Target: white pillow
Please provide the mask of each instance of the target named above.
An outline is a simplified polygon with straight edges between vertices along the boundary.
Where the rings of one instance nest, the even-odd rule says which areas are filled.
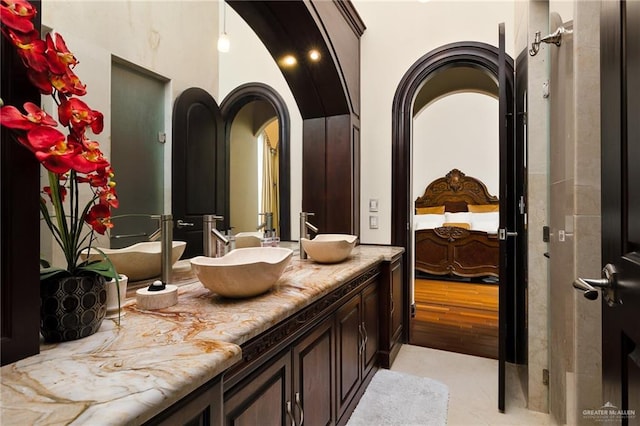
[[[499,228],[499,212],[487,212],[485,213],[473,213],[471,217],[471,229],[474,230],[485,232],[493,234],[497,233],[497,229]]]
[[[420,215],[415,215],[414,220],[414,230],[429,229],[433,229],[439,227],[441,227],[445,220],[445,214],[424,214]]]
[[[471,213],[467,212],[459,212],[455,213],[447,212],[445,214],[445,221],[451,223],[471,223]]]

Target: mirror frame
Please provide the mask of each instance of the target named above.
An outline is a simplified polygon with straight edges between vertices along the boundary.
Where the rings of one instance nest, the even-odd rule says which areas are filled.
[[[282,241],[289,241],[291,237],[291,204],[290,129],[290,116],[285,102],[279,94],[271,87],[263,83],[254,82],[241,85],[230,92],[220,104],[220,108],[224,123],[224,132],[226,169],[230,171],[230,138],[233,121],[240,110],[246,105],[255,101],[263,101],[269,103],[274,110],[279,122],[279,186],[280,209],[279,214],[279,236]],[[230,223],[230,185],[228,172],[225,177],[226,210],[224,214],[227,229]]]

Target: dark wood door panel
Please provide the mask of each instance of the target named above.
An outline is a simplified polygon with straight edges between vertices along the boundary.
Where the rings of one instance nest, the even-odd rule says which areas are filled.
[[[288,424],[289,419],[287,411],[288,405],[293,409],[291,398],[291,357],[288,350],[278,358],[269,366],[254,376],[249,377],[225,394],[224,411],[225,425],[229,426],[252,425],[279,425],[284,426]]]

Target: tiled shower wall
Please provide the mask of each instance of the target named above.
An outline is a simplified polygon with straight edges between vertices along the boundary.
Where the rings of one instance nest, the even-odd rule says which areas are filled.
[[[583,409],[596,409],[603,405],[601,398],[601,317],[600,300],[595,302],[586,300],[581,293],[573,289],[572,282],[578,276],[592,278],[600,278],[600,93],[599,70],[599,2],[578,2],[573,2],[573,20],[568,22],[552,11],[549,30],[553,31],[561,24],[574,33],[563,35],[561,47],[550,46],[550,63],[550,222],[551,226],[549,300],[550,319],[549,354],[550,383],[549,394],[550,412],[560,424],[586,424],[581,414]]]

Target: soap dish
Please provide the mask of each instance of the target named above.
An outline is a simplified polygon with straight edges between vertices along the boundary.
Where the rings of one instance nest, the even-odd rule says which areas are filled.
[[[137,308],[144,310],[153,310],[166,308],[174,305],[178,302],[177,286],[173,285],[164,285],[161,281],[157,281],[148,287],[142,288],[136,291]]]

